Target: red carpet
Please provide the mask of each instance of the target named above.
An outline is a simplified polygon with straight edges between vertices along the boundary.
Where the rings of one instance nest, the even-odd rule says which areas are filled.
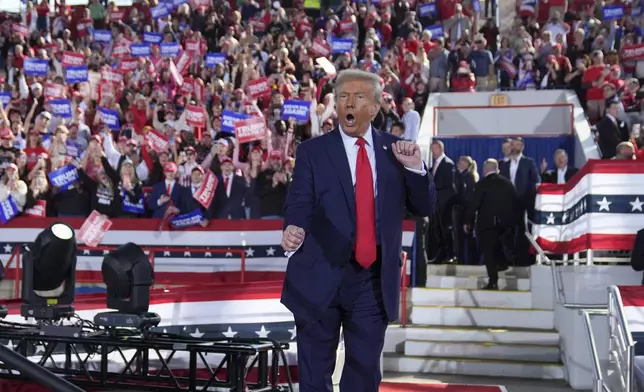
[[[505,389],[498,386],[482,386],[463,384],[462,385],[456,384],[427,384],[405,383],[401,383],[383,382],[380,387],[380,392],[505,392]]]

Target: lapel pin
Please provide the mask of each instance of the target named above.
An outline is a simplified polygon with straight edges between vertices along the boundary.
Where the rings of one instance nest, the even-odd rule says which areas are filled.
[[[383,145],[383,149],[386,150],[387,150],[387,146],[385,145]]]

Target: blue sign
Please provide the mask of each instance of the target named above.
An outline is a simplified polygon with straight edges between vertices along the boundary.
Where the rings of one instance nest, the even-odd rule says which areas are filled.
[[[430,17],[435,15],[436,13],[436,5],[433,3],[426,3],[428,4],[424,4],[419,7],[419,11],[420,17]]]
[[[481,7],[480,0],[472,0],[472,5],[473,11],[477,13],[481,12]]]
[[[179,55],[180,47],[179,43],[175,42],[171,42],[173,43],[161,43],[160,46],[160,52],[161,56],[166,57],[175,57]]]
[[[176,216],[170,220],[171,227],[176,228],[185,228],[200,225],[205,219],[200,209],[197,209],[189,213]]]
[[[212,52],[206,54],[206,68],[212,68],[216,67],[217,64],[225,64],[226,57],[226,53],[212,53]]]
[[[331,42],[331,54],[340,54],[350,52],[353,50],[354,44],[354,38],[334,38]]]
[[[80,66],[65,66],[65,79],[67,83],[72,84],[77,83],[84,82],[88,80],[88,65],[82,65]]]
[[[143,42],[149,44],[160,44],[163,39],[163,34],[161,33],[144,32],[143,35]]]
[[[624,9],[623,5],[617,4],[613,4],[609,5],[605,5],[602,10],[603,16],[603,20],[606,21],[615,20],[620,19],[624,17]]]
[[[285,100],[282,109],[282,119],[287,120],[290,118],[294,118],[298,123],[308,122],[310,118],[310,108],[311,104],[309,101],[289,100]]]
[[[29,58],[24,59],[24,74],[27,76],[47,76],[49,68],[49,60],[43,59]]]
[[[170,15],[170,12],[167,7],[165,3],[160,3],[160,4],[156,6],[151,8],[150,11],[152,19],[155,20],[166,17]]]
[[[61,190],[66,190],[71,189],[76,182],[78,182],[79,178],[77,168],[73,165],[70,164],[55,171],[49,172],[48,177],[52,186],[59,188]]]
[[[429,31],[431,34],[432,38],[444,37],[444,32],[443,25],[441,24],[438,24],[434,25],[425,27],[425,30]]]
[[[8,198],[1,202],[0,203],[0,221],[5,224],[18,215],[19,211],[16,203],[11,195],[9,195]]]
[[[172,5],[174,9],[175,9],[184,4],[187,4],[188,2],[188,0],[172,0]]]
[[[642,9],[643,8],[637,7],[633,7],[631,10],[631,16],[634,17],[639,17],[641,15]]]
[[[132,203],[129,199],[129,197],[124,188],[121,193],[122,201],[122,207],[123,211],[130,213],[137,214],[144,214],[145,212],[144,200],[143,197],[136,203]]]
[[[145,43],[143,44],[132,44],[130,45],[131,55],[133,57],[150,57],[151,55],[150,45]]]
[[[222,113],[222,123],[221,127],[222,131],[227,132],[234,132],[235,130],[234,126],[235,122],[248,119],[250,116],[246,114],[233,112],[225,109]]]
[[[66,155],[70,157],[76,158],[80,157],[79,150],[79,146],[74,142],[69,139],[68,139],[66,143]]]
[[[0,103],[2,103],[3,107],[5,107],[10,103],[11,99],[11,93],[9,92],[0,92]]]
[[[94,30],[93,35],[93,39],[95,42],[106,43],[110,43],[112,40],[112,35],[111,31],[107,30]]]
[[[98,109],[101,122],[106,125],[112,130],[120,130],[119,114],[117,110],[108,109],[100,107]]]
[[[66,99],[58,99],[54,100],[50,100],[49,105],[53,114],[62,118],[72,118],[72,111],[71,104],[70,100]]]

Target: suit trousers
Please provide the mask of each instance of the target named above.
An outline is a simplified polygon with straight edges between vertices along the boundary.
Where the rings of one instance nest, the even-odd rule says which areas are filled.
[[[299,392],[333,392],[332,376],[336,362],[336,352],[342,327],[344,339],[345,360],[340,383],[340,392],[377,392],[381,379],[380,361],[388,321],[382,298],[380,272],[382,263],[378,260],[369,268],[363,268],[353,260],[344,267],[343,278],[331,303],[319,320],[307,323],[296,316],[299,386]]]
[[[512,233],[510,229],[500,227],[478,230],[479,241],[489,279],[489,283],[494,284],[498,283],[498,270],[499,266],[508,266],[511,261],[511,247]]]

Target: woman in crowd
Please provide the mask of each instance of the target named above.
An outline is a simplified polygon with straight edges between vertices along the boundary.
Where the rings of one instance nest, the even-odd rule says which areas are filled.
[[[24,181],[20,180],[17,164],[10,163],[6,168],[0,184],[0,201],[4,201],[11,197],[19,211],[22,211],[26,202],[28,189]]]
[[[110,165],[106,157],[102,153],[101,149],[100,161],[103,167],[97,171],[96,179],[89,176],[86,172],[86,168],[89,163],[89,153],[84,157],[81,162],[75,161],[78,169],[78,173],[82,186],[90,196],[90,210],[94,210],[109,217],[119,217],[122,213],[122,200],[118,185],[118,181],[119,176]],[[93,147],[93,156],[99,156],[98,147]]]
[[[44,216],[52,216],[51,206],[51,202],[49,202],[51,195],[51,191],[45,170],[39,169],[40,168],[34,170],[33,178],[31,179],[26,198],[26,202],[24,207],[25,211],[31,209],[38,204],[42,206]]]

